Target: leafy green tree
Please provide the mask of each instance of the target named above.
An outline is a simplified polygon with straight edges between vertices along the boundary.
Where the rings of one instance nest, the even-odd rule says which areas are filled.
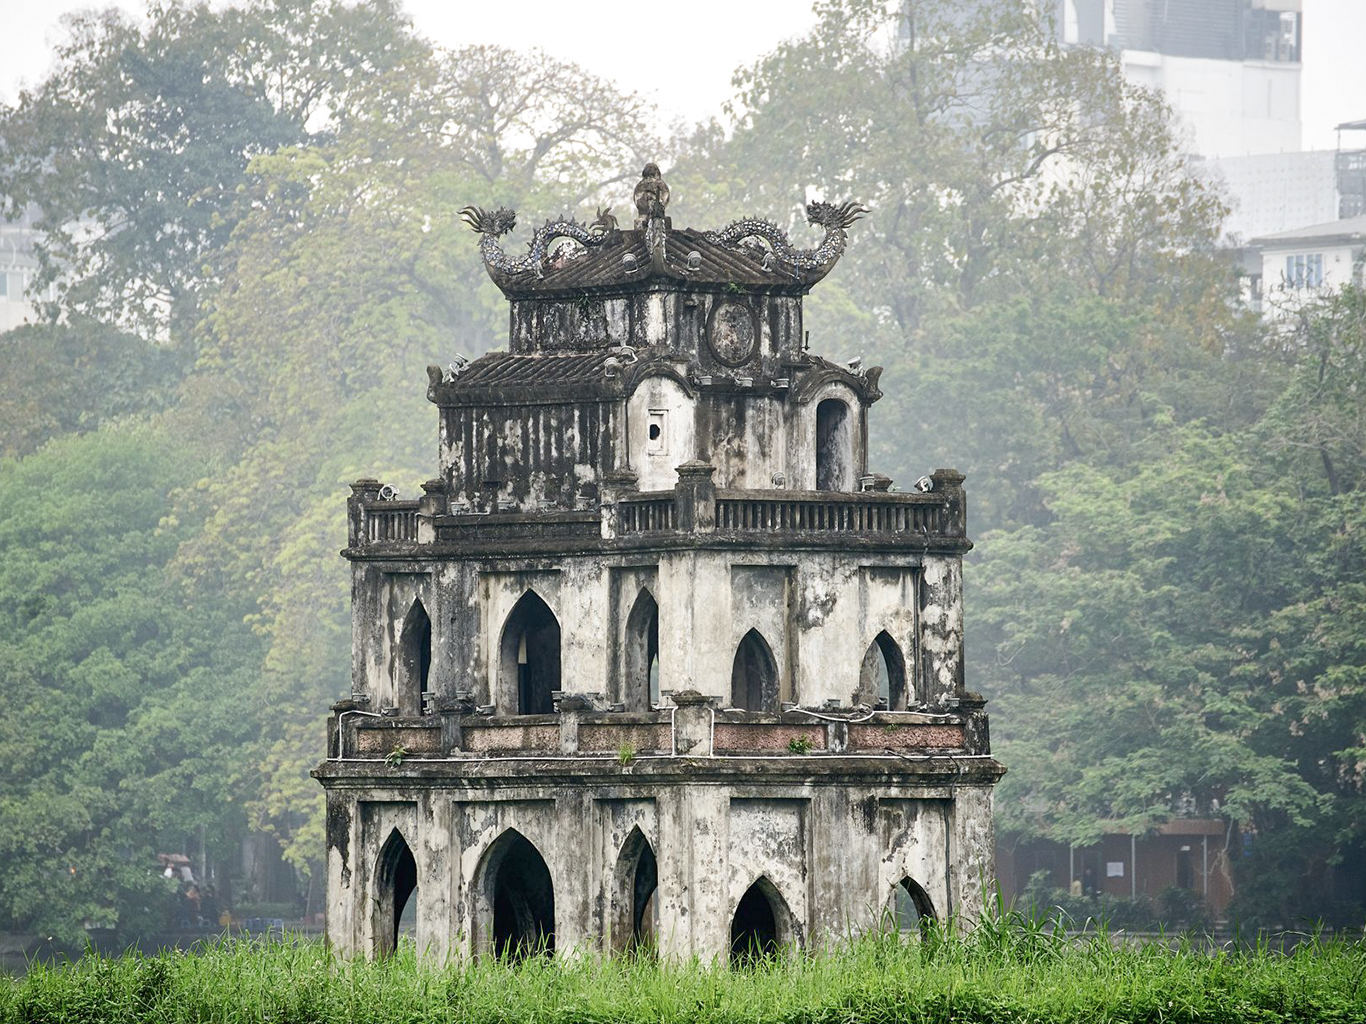
[[[168,408],[177,396],[177,386],[187,370],[184,351],[150,342],[89,321],[58,325],[48,324],[25,325],[5,333],[0,350],[0,456],[18,456],[31,453],[48,439],[70,433],[91,431],[109,420],[138,416]]]
[[[195,600],[162,569],[195,523],[170,521],[169,491],[192,477],[194,454],[145,428],[123,428],[55,441],[23,459],[0,461],[0,656],[6,667],[0,686],[8,712],[0,729],[0,757],[9,768],[0,782],[0,913],[12,925],[75,942],[86,922],[136,929],[164,924],[168,895],[154,854],[182,850],[188,837],[203,834],[217,851],[243,832],[242,750],[258,729],[259,714],[245,697],[261,649],[243,623],[241,606]]]
[[[197,300],[217,275],[213,263],[240,214],[238,195],[252,157],[320,136],[344,121],[359,90],[370,91],[377,76],[425,58],[425,47],[415,41],[392,0],[258,0],[219,11],[205,3],[151,0],[145,28],[113,10],[77,15],[69,21],[69,39],[58,47],[56,69],[36,90],[22,92],[15,108],[0,112],[0,193],[11,213],[33,205],[41,210],[38,291],[55,284],[58,294],[48,313],[79,314],[149,334],[185,335],[197,317]]]

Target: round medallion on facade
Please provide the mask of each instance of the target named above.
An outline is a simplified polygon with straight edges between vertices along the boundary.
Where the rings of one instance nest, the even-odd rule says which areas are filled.
[[[754,312],[746,303],[734,301],[725,301],[714,306],[708,319],[707,336],[710,349],[717,360],[729,366],[739,366],[754,357],[758,341],[758,327]]]

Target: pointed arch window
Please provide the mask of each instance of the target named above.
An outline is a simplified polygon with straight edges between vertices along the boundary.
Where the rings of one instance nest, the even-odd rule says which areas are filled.
[[[388,956],[396,950],[400,933],[415,917],[414,913],[404,914],[408,909],[416,911],[417,875],[416,862],[411,850],[401,832],[396,827],[391,832],[380,852],[375,873],[375,915],[374,928],[375,956],[380,957]]]
[[[760,876],[745,892],[738,903],[731,922],[731,964],[741,965],[777,955],[783,945],[791,941],[791,915],[783,898],[771,881],[765,876]]]
[[[768,644],[757,630],[751,629],[740,641],[733,661],[731,687],[731,706],[749,711],[758,712],[777,712],[779,703],[779,679],[777,663]]]
[[[907,936],[922,935],[937,920],[932,903],[924,888],[909,876],[902,879],[895,888],[891,907],[892,923],[899,934]]]
[[[557,618],[542,598],[530,589],[517,601],[504,626],[500,648],[499,690],[504,708],[515,708],[517,714],[547,714],[553,711],[552,693],[560,689],[561,665],[561,631]]]
[[[480,952],[519,961],[531,955],[553,953],[555,940],[555,917],[553,881],[545,861],[533,843],[515,829],[506,829],[486,851],[476,872],[474,886],[475,904],[476,947]]]
[[[877,635],[866,651],[860,668],[860,693],[862,698],[870,703],[885,701],[885,706],[890,710],[906,710],[909,699],[905,658],[899,645],[885,629]]]
[[[821,400],[816,411],[816,490],[853,491],[855,476],[852,419],[848,405],[840,399]]]
[[[657,604],[649,590],[642,588],[627,619],[625,631],[624,646],[622,699],[628,711],[645,711],[659,701],[659,612]]]
[[[396,690],[397,702],[405,714],[423,714],[428,712],[431,679],[432,649],[432,624],[422,601],[415,599],[406,616],[400,633],[397,666]]]
[[[656,918],[655,912],[658,872],[654,850],[639,828],[635,826],[623,844],[614,873],[614,895],[612,929],[612,948],[619,952],[648,948],[653,944]]]

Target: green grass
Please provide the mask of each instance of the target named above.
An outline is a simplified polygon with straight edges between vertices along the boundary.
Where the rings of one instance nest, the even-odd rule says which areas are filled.
[[[1086,1022],[1366,1022],[1366,944],[1308,940],[1288,956],[1264,948],[1210,953],[1187,945],[1172,949],[1158,943],[1117,947],[1102,935],[1077,941],[1017,922],[986,926],[964,939],[932,933],[921,942],[876,935],[824,954],[795,954],[745,970],[694,964],[656,964],[648,958],[537,959],[515,966],[491,960],[445,969],[419,968],[410,945],[381,964],[335,959],[316,941],[273,944],[229,940],[199,953],[86,958],[75,964],[33,968],[24,978],[0,983],[0,1022],[311,1022],[451,1022],[455,1024],[570,1022],[823,1022],[991,1022],[995,1024]]]

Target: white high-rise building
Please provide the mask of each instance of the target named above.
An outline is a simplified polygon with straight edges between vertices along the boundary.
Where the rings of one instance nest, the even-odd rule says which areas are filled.
[[[1120,50],[1125,76],[1132,82],[1160,90],[1180,117],[1190,151],[1210,159],[1301,151],[1301,0],[1054,0],[1059,34],[1065,42],[1108,46]]]

